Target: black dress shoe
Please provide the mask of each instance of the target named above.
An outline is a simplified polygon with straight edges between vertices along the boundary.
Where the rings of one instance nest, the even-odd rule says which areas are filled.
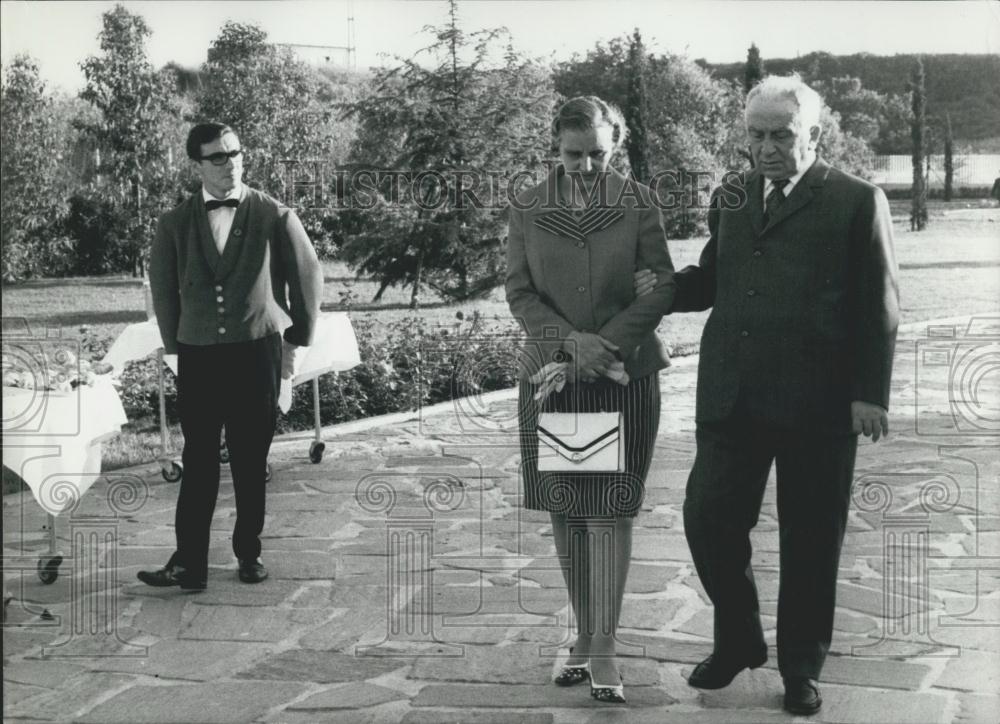
[[[803,677],[786,677],[784,681],[785,690],[784,701],[784,709],[791,713],[801,715],[810,715],[815,713],[821,708],[822,700],[816,680]]]
[[[153,571],[138,571],[137,578],[142,582],[153,587],[164,587],[179,586],[182,590],[193,591],[204,591],[207,587],[207,575],[197,575],[181,566],[173,564],[169,564],[163,568]]]
[[[258,583],[264,581],[268,576],[268,572],[262,563],[260,557],[254,560],[246,559],[239,559],[239,580],[245,583]]]
[[[697,665],[689,677],[688,682],[691,686],[702,689],[719,689],[729,685],[738,673],[746,668],[755,669],[767,662],[767,651],[764,647],[756,653],[742,658],[735,658],[714,653]]]

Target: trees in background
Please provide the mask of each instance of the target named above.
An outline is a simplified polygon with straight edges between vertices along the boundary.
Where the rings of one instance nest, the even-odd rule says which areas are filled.
[[[350,106],[347,114],[358,123],[358,135],[352,156],[358,168],[386,180],[373,183],[367,192],[358,187],[347,190],[354,202],[369,205],[361,231],[345,238],[340,256],[360,274],[370,275],[381,281],[378,296],[389,286],[404,285],[411,289],[410,307],[417,308],[424,285],[453,300],[473,299],[491,292],[503,280],[506,219],[501,207],[506,181],[522,171],[538,173],[551,148],[549,126],[554,101],[547,70],[513,51],[505,30],[487,30],[466,34],[459,27],[455,0],[451,1],[448,24],[432,30],[435,40],[423,51],[375,74],[370,94]]]
[[[95,273],[126,269],[137,275],[143,274],[146,251],[151,241],[157,216],[176,196],[177,175],[171,154],[172,136],[179,114],[169,75],[155,70],[148,59],[145,45],[151,31],[143,19],[120,5],[103,14],[103,27],[99,35],[101,54],[87,58],[81,64],[87,82],[79,96],[96,108],[97,116],[91,120],[78,118],[76,125],[99,152],[98,177],[91,186],[89,197],[95,211],[111,220],[102,231],[98,247],[87,245],[79,250],[84,272]],[[78,206],[88,206],[86,199],[79,199]]]
[[[810,78],[811,84],[823,98],[826,104],[839,115],[841,129],[854,137],[863,141],[876,153],[891,153],[891,149],[896,148],[909,136],[909,113],[905,99],[897,94],[885,94],[863,87],[861,79],[851,76],[842,76],[827,80]]]
[[[266,32],[256,25],[230,21],[224,24],[218,37],[211,43],[201,75],[202,81],[196,96],[193,121],[215,120],[233,126],[246,148],[245,170],[247,181],[280,198],[286,198],[289,168],[293,165],[316,159],[327,159],[333,134],[334,109],[319,102],[320,79],[316,71],[296,57],[291,49],[274,45],[268,41]]]
[[[648,111],[645,80],[646,51],[638,27],[629,39],[628,52],[626,99],[623,111],[628,130],[626,144],[630,167],[635,178],[642,183],[647,183],[651,175],[646,155],[648,142],[645,124],[645,118]]]
[[[7,282],[43,275],[63,273],[72,262],[73,243],[63,235],[60,223],[65,215],[71,179],[67,171],[67,140],[70,128],[58,118],[55,100],[47,94],[36,63],[28,56],[18,54],[4,71],[0,96],[0,249],[2,253],[2,279]]]
[[[946,125],[944,143],[944,188],[943,197],[945,201],[951,201],[953,196],[954,172],[954,143],[950,115],[946,114]]]
[[[911,212],[910,218],[911,230],[921,231],[926,227],[928,219],[926,203],[927,188],[924,175],[925,133],[925,116],[926,110],[924,70],[922,60],[918,57],[912,69],[910,84],[912,117],[911,122],[912,166],[913,170]]]
[[[751,88],[763,79],[764,75],[764,64],[759,49],[754,42],[748,49],[746,62],[744,67],[743,84],[744,93],[749,93]]]

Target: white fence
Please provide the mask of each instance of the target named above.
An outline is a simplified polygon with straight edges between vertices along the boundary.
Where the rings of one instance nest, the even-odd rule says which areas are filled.
[[[1000,174],[1000,155],[981,155],[953,155],[954,173],[954,188],[973,187],[992,187],[994,181]],[[912,183],[912,160],[910,155],[884,155],[875,157],[874,172],[872,182],[880,186],[899,187],[909,187]],[[929,188],[944,188],[944,155],[931,155],[930,159]]]

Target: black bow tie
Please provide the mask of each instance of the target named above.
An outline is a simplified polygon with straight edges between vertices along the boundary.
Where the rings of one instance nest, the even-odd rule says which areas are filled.
[[[227,207],[236,208],[239,204],[239,200],[232,197],[231,199],[219,200],[214,199],[205,201],[206,210],[210,212],[221,207]]]

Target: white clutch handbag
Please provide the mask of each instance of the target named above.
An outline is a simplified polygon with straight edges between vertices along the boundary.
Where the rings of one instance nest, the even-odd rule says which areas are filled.
[[[623,419],[621,413],[564,413],[544,412],[539,415],[537,430],[539,445],[538,470],[544,472],[623,472],[625,467]]]

